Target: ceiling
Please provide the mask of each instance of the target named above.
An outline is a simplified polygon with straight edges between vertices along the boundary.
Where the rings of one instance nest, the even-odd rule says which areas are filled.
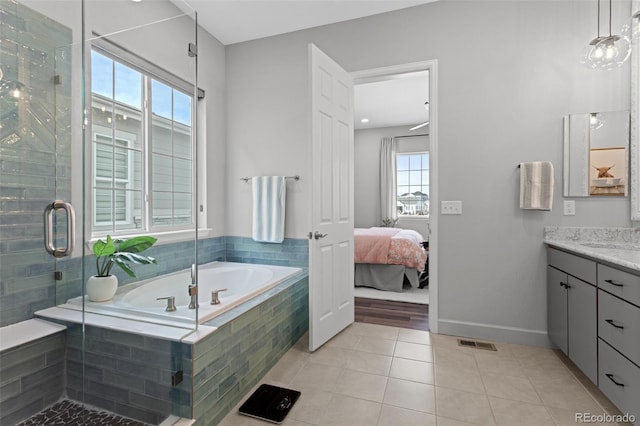
[[[224,46],[290,32],[364,17],[432,2],[438,0],[185,0],[169,0],[186,13],[197,12],[198,24],[219,40]],[[411,126],[427,121],[427,115],[423,104],[428,98],[428,81],[425,74],[411,73],[398,78],[356,85],[354,98],[355,129],[400,126]],[[360,120],[365,117],[369,119],[369,123],[363,124]]]

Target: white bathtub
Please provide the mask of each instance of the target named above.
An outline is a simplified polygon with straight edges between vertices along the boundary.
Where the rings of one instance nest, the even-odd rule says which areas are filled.
[[[300,272],[300,268],[228,262],[214,262],[198,266],[198,318],[200,323],[208,320],[265,292],[292,276]],[[85,311],[145,320],[195,323],[196,309],[188,309],[190,299],[188,288],[191,283],[191,270],[183,270],[177,272],[127,285],[121,286],[113,299],[106,302],[90,302],[85,297]],[[166,312],[167,300],[156,300],[160,297],[175,297],[176,311]],[[212,290],[228,289],[219,293],[220,304],[212,305]],[[66,302],[77,307],[82,306],[83,298],[77,297]]]

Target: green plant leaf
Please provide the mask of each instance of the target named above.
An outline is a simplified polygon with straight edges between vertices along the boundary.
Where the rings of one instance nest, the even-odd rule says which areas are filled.
[[[113,254],[116,250],[116,246],[110,236],[107,236],[106,242],[102,240],[97,240],[93,246],[93,252],[96,257],[108,256]]]
[[[123,261],[127,261],[136,264],[157,264],[156,258],[141,255],[134,253],[121,252],[116,254],[117,258],[123,259]]]
[[[135,277],[136,276],[134,272],[131,268],[131,266],[120,257],[115,257],[114,259],[114,263],[120,267],[125,273],[131,277]]]

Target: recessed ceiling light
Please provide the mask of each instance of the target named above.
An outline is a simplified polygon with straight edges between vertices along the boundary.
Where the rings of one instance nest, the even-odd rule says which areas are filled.
[[[361,119],[361,123],[368,123],[369,121],[370,120],[366,118],[362,118],[364,119]]]

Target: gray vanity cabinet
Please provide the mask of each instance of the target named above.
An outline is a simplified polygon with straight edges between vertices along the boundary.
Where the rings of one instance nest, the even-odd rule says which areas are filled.
[[[634,415],[640,421],[640,276],[605,265],[598,264],[598,304],[599,389],[623,412]]]
[[[597,313],[596,263],[592,261],[557,250],[550,248],[548,252],[547,292],[548,306],[548,324],[549,336],[553,343],[573,361],[593,383],[597,383],[598,378],[597,363]]]

